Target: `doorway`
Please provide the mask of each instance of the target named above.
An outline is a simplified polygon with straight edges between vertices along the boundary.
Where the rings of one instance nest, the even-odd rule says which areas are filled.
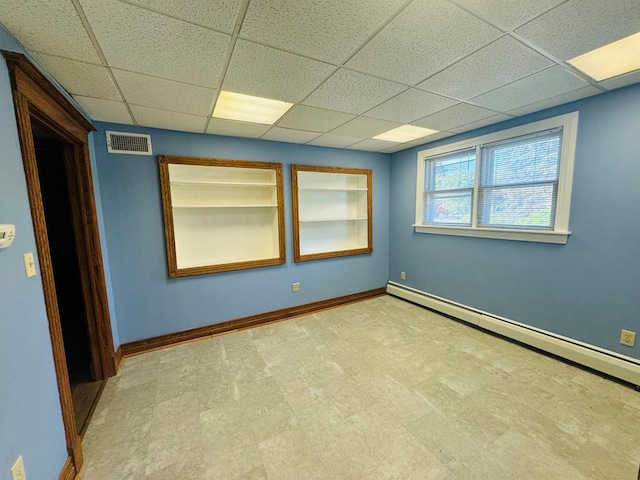
[[[72,397],[71,382],[82,384],[105,380],[116,373],[116,362],[122,356],[114,351],[101,246],[90,156],[89,133],[96,130],[59,89],[22,54],[0,50],[7,63],[10,76],[18,131],[23,161],[50,335],[68,457],[58,477],[62,480],[73,480],[83,464],[82,440]],[[64,335],[61,311],[75,327]],[[73,252],[76,260],[66,258],[66,250]],[[74,286],[66,292],[66,282]],[[69,281],[67,275],[76,278]]]
[[[78,255],[78,243],[74,228],[74,216],[70,197],[71,191],[69,183],[69,166],[65,160],[65,144],[52,133],[37,123],[33,123],[32,128],[39,183],[41,192],[52,264],[55,288],[72,399],[76,428],[82,437],[98,399],[105,381],[96,378],[92,363],[91,346],[89,334],[87,310],[84,298],[84,288]]]

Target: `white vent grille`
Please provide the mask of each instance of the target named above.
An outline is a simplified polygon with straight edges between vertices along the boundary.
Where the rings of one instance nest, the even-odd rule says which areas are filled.
[[[138,155],[152,155],[151,139],[149,134],[141,134],[120,132],[106,131],[107,143],[107,149],[109,153],[131,154]]]

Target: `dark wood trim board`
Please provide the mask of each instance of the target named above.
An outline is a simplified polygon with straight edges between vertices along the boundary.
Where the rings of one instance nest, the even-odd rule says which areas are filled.
[[[386,294],[386,289],[382,287],[376,289],[292,307],[246,317],[211,325],[196,328],[174,333],[121,344],[119,348],[125,357],[134,355],[216,335],[263,325],[317,312],[319,311],[365,300]]]
[[[59,475],[58,480],[77,480],[77,473],[72,461],[71,457],[67,457],[67,459]]]
[[[71,173],[67,175],[72,199],[71,209],[77,243],[77,253],[81,268],[81,274],[93,368],[94,380],[104,380],[115,373],[114,351],[101,249],[87,134],[95,130],[91,124],[24,55],[12,52],[0,51],[6,61],[9,70],[20,144],[24,167],[41,277],[63,420],[67,450],[71,466],[63,469],[64,478],[73,478],[70,472],[79,472],[83,461],[81,441],[75,420],[59,312],[50,250],[35,150],[32,126],[36,124],[42,126],[53,134],[64,146],[66,164]]]

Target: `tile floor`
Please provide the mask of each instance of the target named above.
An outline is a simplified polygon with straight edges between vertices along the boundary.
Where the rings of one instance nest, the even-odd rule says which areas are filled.
[[[405,479],[438,480],[562,479],[635,480],[640,459],[640,393],[610,381],[484,333],[388,295],[280,323],[186,344],[126,359],[117,377],[109,380],[84,439],[85,464],[81,473],[82,480],[200,480]]]

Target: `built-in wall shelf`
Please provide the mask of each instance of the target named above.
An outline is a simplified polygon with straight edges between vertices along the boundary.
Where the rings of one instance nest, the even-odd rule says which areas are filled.
[[[293,164],[291,170],[294,244],[294,260],[298,262],[351,255],[372,253],[372,170],[304,165]]]
[[[176,277],[283,264],[285,260],[282,165],[279,163],[158,155],[161,182],[169,276]]]

